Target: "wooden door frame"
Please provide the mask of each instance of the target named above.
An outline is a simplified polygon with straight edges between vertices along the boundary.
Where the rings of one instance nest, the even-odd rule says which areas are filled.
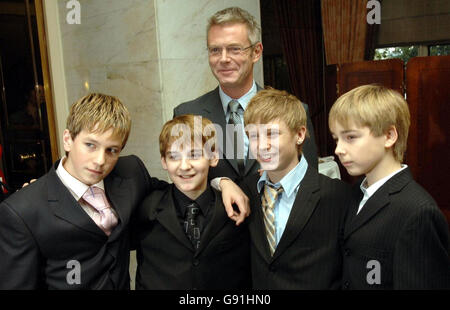
[[[47,43],[44,18],[43,0],[34,0],[35,4],[37,26],[42,70],[47,116],[49,138],[52,162],[55,162],[60,156],[58,147],[57,132],[55,119],[54,104],[51,80],[50,75],[50,71],[48,55]]]

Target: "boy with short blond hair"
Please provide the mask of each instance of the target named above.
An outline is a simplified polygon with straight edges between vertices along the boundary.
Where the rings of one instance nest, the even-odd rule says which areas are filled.
[[[118,157],[124,147],[130,131],[131,121],[129,113],[125,106],[115,97],[97,93],[85,96],[72,105],[63,135],[63,142],[66,156],[56,162],[49,172],[30,185],[12,195],[0,205],[0,289],[129,289],[129,230],[128,225],[132,211],[152,189],[166,184],[150,177],[142,162],[135,156]]]
[[[251,261],[253,285],[254,289],[338,289],[341,285],[342,260],[340,245],[340,238],[344,225],[345,215],[350,195],[348,186],[344,183],[319,174],[316,169],[310,167],[302,153],[302,146],[306,136],[306,113],[301,102],[294,96],[286,92],[273,89],[267,89],[259,92],[252,98],[244,114],[245,124],[250,143],[250,150],[265,172],[260,176],[256,174],[243,183],[243,188],[250,199],[252,212],[248,221],[251,238]]]
[[[249,238],[246,223],[237,226],[227,217],[219,192],[208,185],[208,169],[217,165],[218,157],[216,147],[215,126],[206,118],[190,114],[186,114],[169,121],[163,126],[159,139],[162,167],[167,170],[172,183],[167,189],[154,191],[146,198],[139,208],[136,215],[137,266],[136,289],[233,289],[250,288],[249,245]]]
[[[329,116],[329,126],[332,134],[337,143],[335,152],[348,173],[353,176],[365,175],[364,181],[354,187],[354,196],[356,203],[350,208],[344,234],[344,260],[343,289],[450,289],[449,235],[447,222],[433,199],[420,185],[415,182],[407,165],[402,164],[407,142],[410,119],[409,109],[403,97],[395,91],[378,85],[364,85],[351,90],[340,97],[331,108]]]

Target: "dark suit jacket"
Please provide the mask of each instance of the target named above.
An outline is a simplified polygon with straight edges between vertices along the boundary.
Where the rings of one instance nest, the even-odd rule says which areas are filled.
[[[245,223],[238,226],[226,216],[220,193],[214,190],[216,199],[215,206],[208,212],[214,212],[210,222],[206,226],[201,235],[200,248],[196,251],[183,231],[176,214],[175,205],[172,194],[174,185],[170,185],[167,190],[155,191],[144,200],[137,213],[138,232],[137,259],[138,263],[136,279],[136,289],[175,289],[179,290],[192,289],[231,289],[250,288],[249,232]]]
[[[129,289],[129,242],[128,223],[133,210],[156,184],[157,179],[150,179],[148,173],[143,164],[136,156],[120,157],[112,172],[104,179],[105,191],[119,218],[119,222],[109,237],[101,230],[82,208],[63,184],[56,173],[57,162],[48,173],[33,183],[17,192],[0,204],[0,289]],[[73,270],[68,263],[74,259],[80,263],[81,284],[70,284],[65,280],[69,272]]]
[[[237,183],[241,182],[244,177],[254,174],[259,169],[259,165],[255,159],[249,159],[246,164],[244,176],[239,175],[237,161],[234,159],[226,158],[225,153],[226,142],[225,130],[227,121],[225,117],[222,104],[219,93],[219,86],[215,89],[194,100],[187,102],[181,104],[174,109],[174,117],[185,114],[191,114],[200,115],[209,119],[215,124],[219,125],[222,129],[223,135],[223,149],[219,149],[222,156],[217,166],[210,169],[209,175],[210,179],[217,177],[228,177]],[[308,162],[309,166],[318,168],[318,155],[314,137],[314,133],[312,123],[309,114],[307,105],[303,104],[307,113],[307,128],[310,138],[306,139],[303,146],[303,153]],[[257,86],[259,92],[261,88]]]
[[[251,260],[253,285],[255,289],[336,289],[341,287],[342,267],[342,261],[340,243],[342,236],[347,207],[350,199],[350,187],[341,181],[321,175],[313,168],[308,167],[305,177],[302,181],[294,203],[284,232],[273,256],[270,255],[263,219],[263,212],[261,204],[261,199],[256,186],[259,175],[254,175],[246,180],[242,187],[250,199],[252,213],[248,219],[251,238]]]
[[[449,234],[447,222],[431,196],[419,185],[413,180],[410,170],[407,168],[391,178],[369,198],[357,216],[356,212],[363,196],[358,183],[354,188],[355,203],[349,213],[344,236],[344,288],[355,289],[423,289],[450,288]],[[380,278],[380,284],[368,284],[367,277],[370,271],[369,278],[374,279],[375,265],[366,266],[371,259],[379,262]]]

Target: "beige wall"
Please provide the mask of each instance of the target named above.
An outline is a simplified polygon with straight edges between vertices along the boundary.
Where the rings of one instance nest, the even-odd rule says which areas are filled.
[[[207,18],[216,11],[229,6],[239,6],[247,10],[260,20],[259,0],[197,0],[193,1],[179,0],[111,0],[107,1],[79,0],[81,7],[81,25],[71,25],[66,22],[66,16],[69,11],[66,7],[67,1],[44,0],[44,5],[49,46],[50,62],[58,131],[58,138],[64,127],[69,107],[75,100],[89,92],[96,91],[118,96],[129,108],[133,121],[131,134],[123,154],[136,154],[144,161],[152,176],[168,179],[160,164],[158,145],[158,136],[163,123],[172,118],[173,108],[182,102],[193,99],[216,87],[217,83],[209,69],[206,51],[206,35],[205,31]],[[255,67],[255,79],[263,86],[262,60]]]
[[[425,43],[435,41],[450,41],[450,1],[446,0],[383,0],[381,3],[381,22],[378,40],[378,44],[386,46],[400,45],[403,43]]]

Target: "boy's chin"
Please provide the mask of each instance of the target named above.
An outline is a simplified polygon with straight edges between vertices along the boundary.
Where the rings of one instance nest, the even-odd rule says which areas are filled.
[[[262,170],[267,171],[272,171],[277,170],[279,166],[279,162],[278,161],[270,162],[266,162],[258,161]]]

